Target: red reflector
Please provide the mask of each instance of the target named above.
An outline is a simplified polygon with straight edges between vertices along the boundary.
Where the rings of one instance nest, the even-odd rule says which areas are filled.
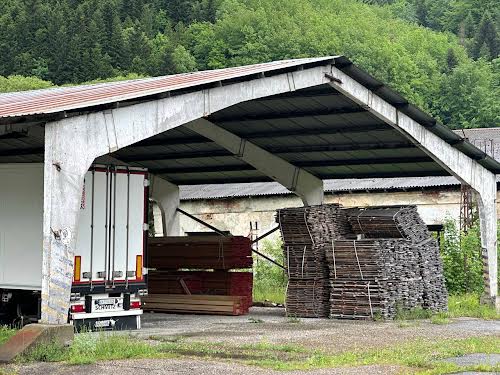
[[[141,302],[139,301],[131,301],[130,306],[131,309],[139,309],[141,306]]]
[[[83,305],[71,305],[71,312],[74,313],[78,313],[85,312],[85,306]]]

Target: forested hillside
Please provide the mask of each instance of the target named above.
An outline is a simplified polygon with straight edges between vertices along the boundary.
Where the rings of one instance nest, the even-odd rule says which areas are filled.
[[[497,0],[315,0],[1,0],[0,8],[0,91],[13,91],[106,79],[121,79],[178,73],[299,57],[343,54],[451,127],[483,127],[500,126],[500,109],[499,8]]]

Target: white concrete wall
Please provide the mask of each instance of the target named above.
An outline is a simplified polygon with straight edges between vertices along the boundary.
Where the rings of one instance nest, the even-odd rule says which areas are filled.
[[[278,196],[263,196],[240,198],[205,200],[181,201],[180,207],[186,211],[222,230],[229,230],[232,234],[248,236],[250,230],[250,221],[258,223],[260,235],[276,226],[275,215],[277,208],[296,207],[303,205],[299,197],[292,195]],[[459,220],[460,200],[460,191],[456,190],[438,191],[381,192],[361,193],[325,194],[325,203],[339,203],[346,207],[384,205],[401,205],[416,204],[423,219],[427,224],[441,224],[448,217]],[[209,231],[209,229],[180,214],[181,233],[192,231]],[[276,232],[268,238],[275,238],[280,234]],[[498,193],[499,209],[500,213],[500,193]]]

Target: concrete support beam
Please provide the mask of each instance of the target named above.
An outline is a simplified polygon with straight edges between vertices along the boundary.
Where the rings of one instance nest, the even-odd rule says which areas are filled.
[[[323,185],[323,181],[305,170],[300,168],[246,140],[228,131],[205,119],[200,119],[185,125],[189,129],[211,140],[230,151],[233,155],[244,161],[287,188],[298,195],[302,200],[305,205],[318,205],[323,203],[324,194]]]
[[[445,169],[465,183],[470,185],[479,195],[479,207],[481,222],[481,237],[484,265],[485,289],[485,296],[496,302],[498,307],[497,264],[497,257],[496,196],[496,190],[495,175],[466,155],[457,150],[423,126],[365,87],[334,66],[332,66],[330,75],[334,78],[330,85],[400,132]]]
[[[162,231],[164,236],[180,236],[180,220],[178,212],[176,211],[180,204],[179,187],[159,177],[152,175],[150,178],[151,182],[150,189],[150,195],[157,203],[161,213],[162,221]]]
[[[74,253],[79,207],[83,186],[84,175],[96,158],[113,152],[125,147],[241,102],[279,94],[328,83],[329,81],[324,75],[329,69],[329,65],[317,67],[213,88],[124,107],[120,107],[68,118],[46,124],[45,129],[44,205],[43,242],[42,322],[50,324],[62,324],[67,322],[73,269]],[[314,198],[305,197],[312,202]]]
[[[70,137],[65,128],[55,123],[46,124],[45,133],[44,191],[43,234],[42,274],[42,293],[41,322],[47,324],[67,324],[73,271],[74,253],[76,241],[76,233],[85,174],[89,168],[94,159],[84,147],[84,142],[79,142],[78,137]]]

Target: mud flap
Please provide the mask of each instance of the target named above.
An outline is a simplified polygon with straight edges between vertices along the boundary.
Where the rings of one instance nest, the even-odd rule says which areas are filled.
[[[77,319],[73,320],[73,324],[76,332],[82,332],[89,331],[93,332],[98,331],[129,330],[137,330],[141,328],[141,315],[134,315],[130,316],[112,316],[93,318],[81,319]]]

